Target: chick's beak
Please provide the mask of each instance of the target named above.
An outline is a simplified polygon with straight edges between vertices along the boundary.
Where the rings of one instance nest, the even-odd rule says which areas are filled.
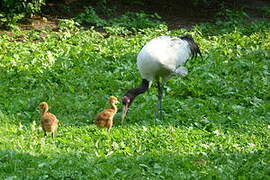
[[[125,104],[123,107],[123,108],[121,119],[123,123],[123,119],[124,120],[128,110],[128,104]]]

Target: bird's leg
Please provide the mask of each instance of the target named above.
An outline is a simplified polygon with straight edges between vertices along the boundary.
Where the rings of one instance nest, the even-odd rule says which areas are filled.
[[[158,90],[158,108],[160,115],[160,120],[163,120],[163,110],[162,105],[163,91],[163,84],[161,84],[159,78],[157,82],[158,88],[157,86]]]
[[[57,131],[56,130],[52,132],[52,138],[55,138],[56,136]]]
[[[44,137],[48,136],[47,135],[46,131],[44,131]]]

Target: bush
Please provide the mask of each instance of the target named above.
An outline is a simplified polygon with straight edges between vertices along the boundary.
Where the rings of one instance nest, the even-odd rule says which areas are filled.
[[[103,27],[106,32],[112,35],[120,34],[125,35],[130,34],[133,32],[147,28],[152,28],[165,23],[160,21],[161,17],[157,14],[147,14],[143,12],[127,12],[119,17],[117,17],[110,19],[104,19],[102,18],[97,14],[95,9],[91,7],[87,7],[89,8],[85,8],[85,11],[77,16],[74,20],[81,25],[88,26]]]
[[[125,27],[130,30],[137,29],[141,29],[155,27],[163,22],[157,21],[162,18],[157,14],[148,14],[141,12],[143,13],[126,12],[128,13],[123,14],[120,18],[116,18],[111,20],[112,24],[115,25]]]
[[[7,13],[7,14],[12,13],[24,13],[28,15],[31,15],[35,13],[40,12],[41,8],[41,6],[45,4],[45,0],[19,0],[21,1],[15,0],[3,0],[1,4],[1,11]]]
[[[21,1],[15,0],[2,0],[0,3],[0,8],[1,14],[0,12],[1,17],[0,22],[0,26],[9,27],[16,25],[17,21],[21,19],[25,16],[30,16],[41,11],[41,6],[44,5],[45,5],[45,0],[19,0]]]
[[[59,29],[62,31],[66,31],[70,30],[71,31],[75,31],[79,30],[78,25],[79,27],[79,24],[73,20],[65,19],[60,19],[59,22]]]
[[[257,10],[261,13],[263,17],[270,18],[270,8],[268,7],[258,7]]]
[[[87,7],[86,9],[85,7],[85,12],[82,13],[78,15],[75,19],[79,24],[85,25],[89,25],[98,26],[96,27],[104,26],[106,23],[106,21],[98,16],[95,10],[91,7]]]

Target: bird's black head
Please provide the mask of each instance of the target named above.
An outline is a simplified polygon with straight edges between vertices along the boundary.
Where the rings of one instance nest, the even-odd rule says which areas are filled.
[[[123,106],[122,117],[122,121],[123,121],[128,111],[128,110],[136,96],[138,96],[140,94],[144,93],[149,87],[149,81],[145,79],[142,79],[142,80],[141,84],[137,87],[129,89],[125,95],[123,97],[122,102]]]
[[[202,58],[202,55],[199,47],[192,37],[193,36],[189,34],[185,34],[187,35],[179,36],[179,38],[188,42],[192,55],[192,59],[194,57],[197,57],[198,53]]]
[[[130,106],[134,98],[135,97],[131,95],[127,93],[127,94],[124,95],[122,101],[123,107],[122,116],[121,115],[122,122],[124,120]]]
[[[194,39],[193,39],[191,34],[186,34],[178,37],[181,38],[179,39],[190,41],[194,41]]]
[[[125,95],[122,100],[122,104],[125,105],[129,105],[130,101],[130,97],[126,95]]]

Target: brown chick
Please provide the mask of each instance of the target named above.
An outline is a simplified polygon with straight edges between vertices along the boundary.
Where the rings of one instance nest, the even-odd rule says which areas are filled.
[[[112,128],[114,115],[115,115],[117,111],[117,106],[115,105],[119,103],[119,102],[116,97],[112,96],[110,96],[109,100],[110,106],[111,104],[111,109],[106,109],[98,114],[96,118],[95,124],[99,127],[102,128],[108,128],[108,132]]]
[[[48,111],[49,108],[47,103],[46,102],[42,102],[39,104],[39,108],[42,110],[41,115],[41,125],[44,132],[44,136],[48,135],[47,134],[47,132],[52,132],[52,137],[53,139],[56,135],[57,130],[58,126],[58,120],[55,115],[49,112]]]

